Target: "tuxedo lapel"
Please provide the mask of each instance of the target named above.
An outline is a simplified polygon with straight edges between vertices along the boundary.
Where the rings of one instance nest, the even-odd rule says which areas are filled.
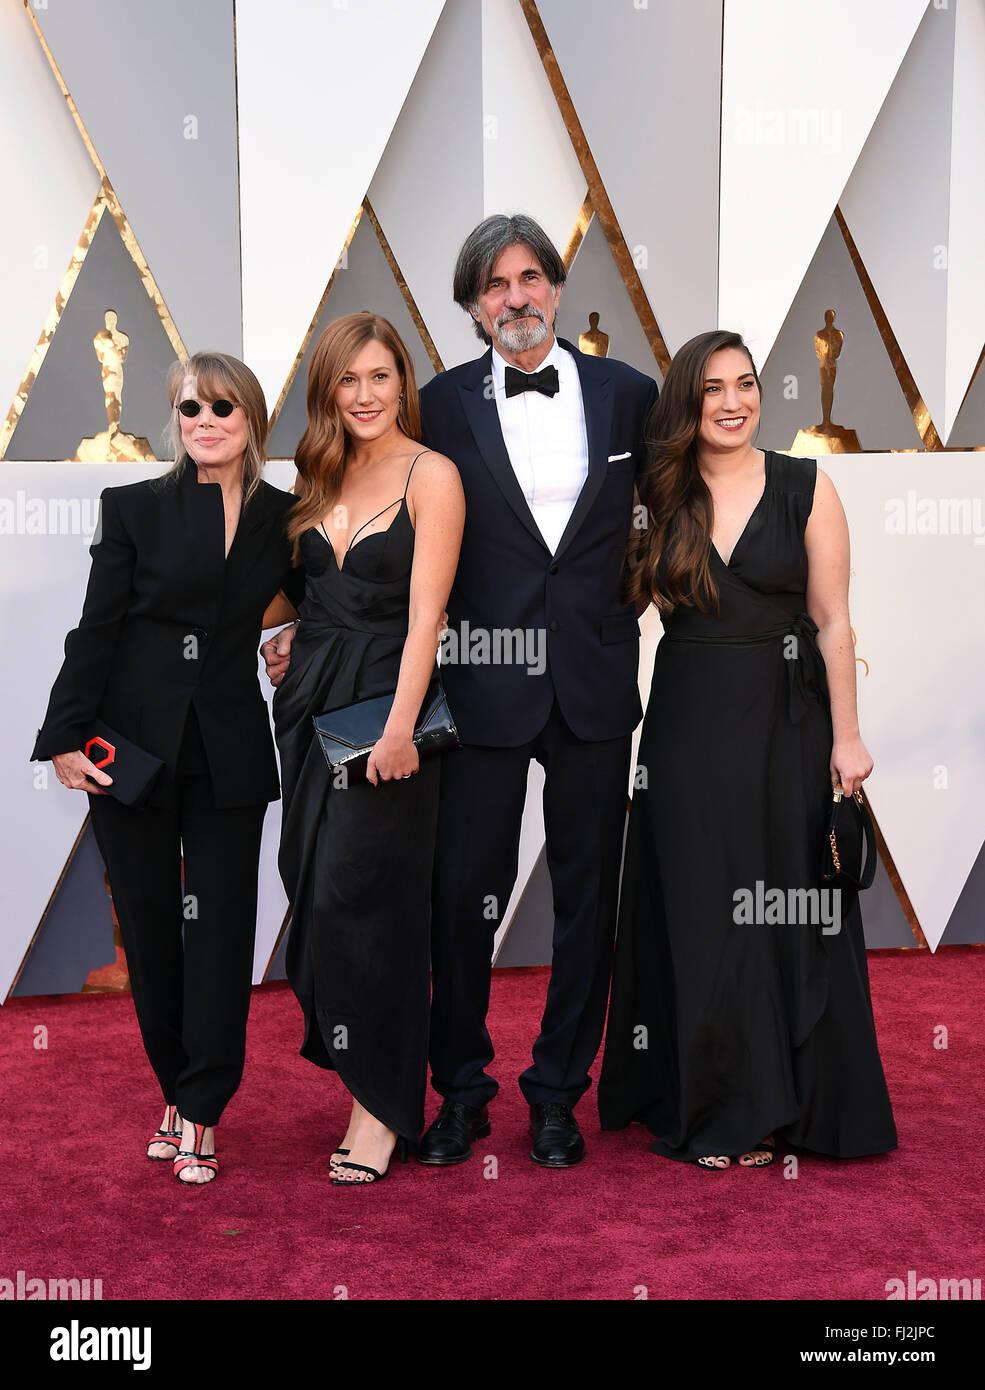
[[[556,557],[560,556],[577,532],[588,514],[606,477],[611,426],[612,402],[611,373],[604,359],[584,354],[576,350],[570,343],[559,339],[560,346],[573,355],[579,374],[586,425],[588,454],[588,473],[557,548]]]
[[[457,388],[478,452],[518,519],[536,540],[547,548],[526,501],[507,451],[500,424],[492,382],[492,349],[471,364],[471,369]]]

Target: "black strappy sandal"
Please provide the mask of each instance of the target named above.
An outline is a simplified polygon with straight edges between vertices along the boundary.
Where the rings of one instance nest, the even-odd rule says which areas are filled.
[[[333,1166],[333,1171],[347,1170],[369,1174],[368,1178],[351,1180],[333,1175],[330,1179],[331,1184],[343,1187],[363,1187],[382,1181],[387,1175],[390,1168],[390,1162],[382,1172],[369,1166],[350,1162],[341,1162]],[[407,1140],[398,1137],[397,1143],[393,1152],[397,1153],[401,1162],[406,1164],[408,1155],[408,1149]],[[335,1152],[350,1152],[339,1150]]]
[[[764,1168],[773,1164],[776,1153],[775,1139],[771,1135],[769,1138],[760,1142],[747,1152],[751,1154],[756,1153],[765,1153],[767,1157],[757,1157],[752,1162],[746,1163],[741,1162],[743,1155],[738,1156],[737,1160],[738,1166],[749,1168]]]

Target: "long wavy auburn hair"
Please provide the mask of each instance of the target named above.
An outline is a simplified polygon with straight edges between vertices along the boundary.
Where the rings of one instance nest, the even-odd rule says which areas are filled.
[[[680,348],[669,366],[662,391],[647,423],[646,434],[648,460],[640,485],[640,498],[647,510],[647,525],[630,563],[627,591],[630,601],[654,601],[662,617],[671,613],[678,604],[693,606],[703,612],[719,613],[719,591],[710,569],[713,508],[711,494],[699,470],[696,445],[705,396],[705,379],[710,356],[724,349],[735,348],[747,356],[760,396],[762,387],[751,355],[740,334],[721,330],[698,334]]]
[[[412,358],[391,322],[367,311],[343,316],[333,321],[323,332],[312,355],[307,386],[308,423],[294,454],[299,477],[295,490],[300,500],[291,511],[287,534],[293,544],[295,562],[299,557],[299,537],[303,532],[324,519],[341,492],[350,442],[336,400],[337,387],[362,349],[368,342],[377,341],[392,353],[400,377],[403,398],[397,414],[397,426],[408,438],[419,442],[421,434],[420,406]]]

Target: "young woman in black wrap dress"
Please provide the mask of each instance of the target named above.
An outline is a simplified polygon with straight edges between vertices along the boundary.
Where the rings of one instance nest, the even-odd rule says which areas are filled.
[[[634,792],[626,851],[612,992],[599,1099],[602,1126],[613,1130],[639,1119],[651,1130],[656,1153],[712,1169],[769,1166],[777,1142],[849,1158],[894,1149],[897,1137],[875,1036],[857,895],[843,893],[800,921],[747,920],[758,892],[821,889],[821,847],[833,786],[855,791],[873,769],[857,725],[854,652],[848,613],[849,544],[846,520],[833,484],[812,459],[792,458],[752,447],[760,412],[760,381],[740,336],[716,331],[686,343],[672,363],[648,429],[652,456],[641,489],[650,524],[633,566],[635,594],[656,601],[664,623],[638,755],[648,783]]]

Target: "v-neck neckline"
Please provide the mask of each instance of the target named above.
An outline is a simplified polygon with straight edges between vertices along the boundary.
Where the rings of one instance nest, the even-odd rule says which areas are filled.
[[[373,536],[386,535],[396,524],[406,504],[406,496],[390,504],[368,520],[354,533],[347,546],[340,564],[334,545],[324,530],[322,522],[314,530],[328,546],[335,561],[337,571],[341,573],[344,569],[345,562],[351,552]],[[360,541],[355,539],[359,533],[385,512],[395,505],[399,508],[390,524],[386,527],[370,533]]]
[[[772,451],[766,450],[764,454],[764,482],[763,489],[757,501],[732,547],[728,561],[723,558],[713,540],[710,541],[712,549],[725,568],[730,569],[738,549],[745,538],[753,521],[763,504],[769,491],[772,468]]]

